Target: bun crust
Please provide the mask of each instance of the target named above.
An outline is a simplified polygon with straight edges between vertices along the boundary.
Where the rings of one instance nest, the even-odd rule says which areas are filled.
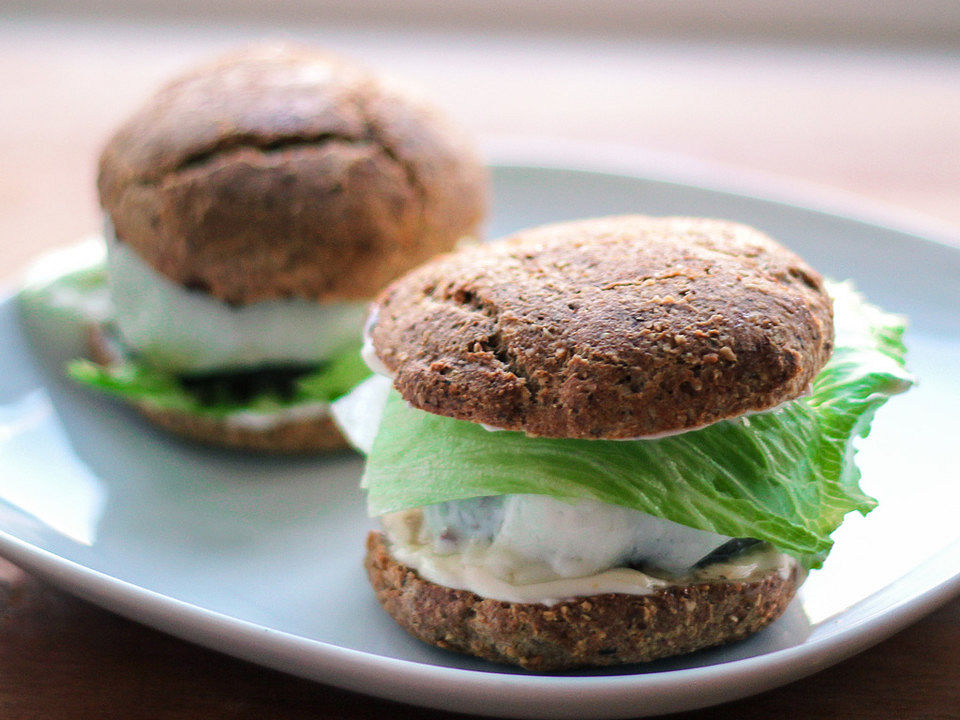
[[[435,109],[348,61],[299,46],[254,46],[186,72],[162,88],[109,140],[100,159],[98,186],[102,206],[110,216],[118,236],[159,272],[181,285],[204,290],[224,301],[241,304],[274,298],[299,297],[321,301],[370,298],[397,276],[476,230],[486,209],[487,173],[464,135]]]
[[[217,418],[190,415],[177,411],[160,409],[137,403],[136,409],[154,424],[177,435],[206,444],[250,451],[283,454],[304,454],[345,449],[349,446],[331,418],[327,416],[290,420],[262,429],[238,426]]]
[[[583,666],[603,666],[650,661],[742,639],[768,625],[783,613],[801,583],[797,565],[786,579],[774,570],[756,582],[733,581],[673,587],[648,595],[610,594],[577,598],[552,605],[513,603],[482,598],[470,592],[444,587],[422,579],[415,571],[393,560],[382,533],[370,533],[367,540],[366,570],[382,606],[406,630],[423,642],[490,660],[544,672],[565,670]]]
[[[753,228],[721,220],[624,216],[550,225],[437,258],[395,282],[380,297],[371,336],[378,357],[395,376],[394,384],[407,402],[425,411],[540,437],[629,438],[686,430],[753,411],[769,409],[804,393],[831,353],[833,345],[832,303],[818,274],[794,254]]]
[[[154,424],[176,435],[205,444],[250,451],[284,454],[304,454],[344,449],[350,446],[340,432],[331,416],[327,415],[292,419],[263,428],[256,428],[238,425],[222,418],[199,416],[179,411],[159,408],[146,403],[131,403],[135,409]],[[88,331],[88,350],[92,360],[105,366],[117,361],[116,357],[100,328],[93,325]]]

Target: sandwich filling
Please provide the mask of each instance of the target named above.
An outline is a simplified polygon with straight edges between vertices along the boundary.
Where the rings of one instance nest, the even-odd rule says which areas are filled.
[[[707,582],[754,581],[775,570],[788,578],[797,562],[764,543],[743,539],[734,539],[700,531],[622,507],[588,500],[568,502],[537,495],[508,495],[451,502],[388,514],[381,517],[393,557],[431,582],[497,600],[550,605],[570,597],[615,593],[645,595],[671,586]]]
[[[370,515],[381,516],[395,559],[419,571],[427,580],[497,599],[538,602],[602,592],[650,592],[673,583],[752,579],[765,572],[820,567],[832,544],[830,536],[849,511],[869,512],[877,502],[858,487],[859,473],[854,462],[855,440],[867,434],[874,412],[893,395],[907,390],[913,381],[904,368],[903,320],[866,303],[848,284],[830,284],[835,310],[835,349],[807,395],[765,412],[734,418],[670,437],[618,440],[529,437],[517,431],[489,432],[479,425],[415,409],[402,400],[387,377],[372,377],[333,405],[333,414],[351,442],[368,456],[364,476]]]
[[[98,351],[110,360],[102,363],[78,359],[68,365],[69,374],[80,382],[123,399],[157,408],[216,418],[237,426],[263,431],[285,422],[328,416],[330,403],[370,375],[358,354],[366,303],[317,304],[299,300],[267,301],[236,309],[201,292],[182,288],[156,272],[113,236],[108,222],[105,254],[102,241],[83,245],[83,254],[72,249],[51,254],[39,263],[33,284],[22,293],[22,301],[38,314],[61,316],[96,328]]]
[[[187,289],[163,276],[145,262],[127,245],[117,240],[108,222],[104,232],[107,244],[106,264],[114,319],[119,336],[130,350],[157,367],[183,374],[217,373],[261,367],[315,365],[358,343],[367,309],[366,302],[317,303],[302,299],[283,299],[263,301],[241,306],[232,306],[202,291]]]

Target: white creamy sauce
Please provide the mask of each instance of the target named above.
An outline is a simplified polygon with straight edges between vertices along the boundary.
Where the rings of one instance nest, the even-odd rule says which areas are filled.
[[[230,426],[258,431],[265,431],[289,422],[330,416],[330,404],[322,402],[312,402],[292,406],[269,412],[241,411],[225,415],[225,422]]]
[[[445,534],[460,538],[489,538],[491,553],[527,559],[548,566],[553,573],[564,577],[589,575],[631,561],[638,561],[671,573],[681,573],[733,538],[692,528],[632,509],[590,499],[564,500],[537,494],[512,494],[486,500],[461,501],[450,506],[459,515],[447,518],[435,516],[444,506],[433,506],[424,510],[424,529],[432,535]],[[445,549],[435,541],[433,549]]]
[[[451,588],[466,590],[487,598],[505,601],[551,605],[569,598],[609,593],[640,595],[649,594],[673,585],[685,585],[697,582],[750,581],[776,570],[786,579],[796,565],[795,560],[766,546],[761,549],[745,553],[730,560],[691,570],[684,574],[659,577],[627,567],[608,567],[584,574],[564,574],[547,562],[531,559],[496,543],[472,542],[451,553],[439,552],[421,536],[422,514],[420,510],[409,510],[384,516],[382,520],[390,543],[390,552],[397,561],[415,570],[426,580]]]
[[[500,496],[453,501],[421,508],[422,521],[420,539],[441,554],[461,551],[465,544],[480,540],[489,546],[486,551],[488,561],[501,565],[505,558],[513,567],[533,563],[542,565],[553,574],[564,577],[590,575],[612,567],[639,563],[671,574],[683,574],[703,558],[733,538],[695,529],[629,508],[590,499],[564,500],[537,494],[509,494]]]
[[[491,425],[484,423],[478,423],[483,429],[489,432],[505,432],[509,431],[505,428],[502,428]]]
[[[155,365],[176,372],[222,371],[271,364],[301,363],[310,364],[325,360],[359,339],[367,307],[366,302],[319,303],[301,299],[270,300],[234,307],[205,293],[186,289],[155,271],[128,246],[116,240],[109,220],[105,225],[108,275],[116,322],[123,342]]]
[[[628,442],[640,440],[655,440],[678,435],[704,428],[713,423],[709,423],[690,428],[668,431],[641,436],[625,438],[597,438],[599,439]],[[506,432],[510,431],[509,429],[495,426],[484,423],[478,423],[483,429],[489,432]]]

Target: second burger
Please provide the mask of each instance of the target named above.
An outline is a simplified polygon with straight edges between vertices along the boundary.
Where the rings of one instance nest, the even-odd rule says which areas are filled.
[[[247,48],[189,71],[167,84],[112,136],[101,156],[98,187],[104,213],[111,320],[91,327],[91,361],[79,360],[70,367],[73,378],[132,403],[157,424],[194,439],[241,448],[294,452],[339,447],[343,442],[327,411],[327,404],[367,375],[358,356],[366,304],[388,281],[477,231],[486,207],[487,175],[466,137],[435,109],[350,62],[302,47],[267,45]]]

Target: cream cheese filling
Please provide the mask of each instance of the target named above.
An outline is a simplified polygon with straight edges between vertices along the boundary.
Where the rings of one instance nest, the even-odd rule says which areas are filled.
[[[422,536],[422,510],[414,509],[386,515],[381,518],[395,560],[415,570],[424,579],[442,586],[469,591],[486,598],[510,602],[552,605],[569,598],[611,593],[647,595],[669,587],[704,582],[755,581],[775,570],[785,580],[798,565],[794,559],[766,545],[724,561],[693,569],[682,575],[655,575],[628,567],[613,567],[581,576],[564,576],[549,564],[515,555],[505,548],[494,549],[490,542],[474,541],[464,544],[455,552],[441,552]]]
[[[225,421],[229,426],[257,431],[265,431],[287,423],[310,419],[328,417],[330,416],[330,404],[320,401],[294,405],[267,412],[261,412],[245,410],[230,413],[224,416]]]
[[[104,233],[107,249],[106,261],[113,315],[120,337],[126,345],[157,367],[180,373],[219,372],[268,365],[318,363],[360,340],[367,302],[319,303],[302,299],[277,299],[235,307],[205,293],[185,288],[155,271],[130,248],[115,237],[111,224],[107,220]]]

